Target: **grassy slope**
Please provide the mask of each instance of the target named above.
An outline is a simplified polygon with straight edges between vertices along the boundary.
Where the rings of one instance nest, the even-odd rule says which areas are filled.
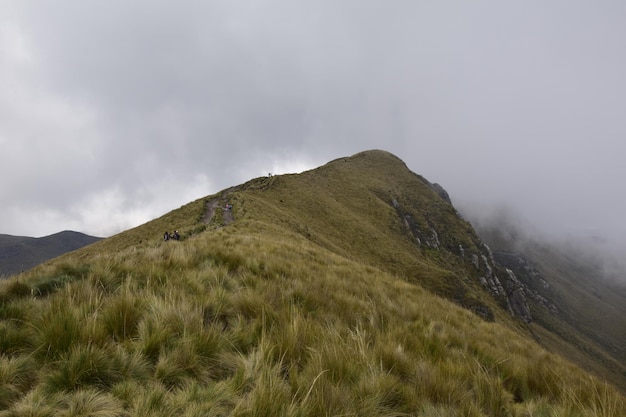
[[[612,381],[626,393],[626,364],[623,360],[626,354],[626,306],[624,302],[626,295],[625,288],[602,281],[603,277],[598,274],[599,269],[585,263],[580,259],[572,259],[552,248],[541,246],[527,249],[530,256],[541,265],[541,272],[551,283],[550,298],[559,308],[558,313],[554,314],[539,306],[535,307],[536,322],[560,338],[552,341],[551,349],[560,352],[583,366]],[[576,350],[568,352],[566,344],[576,346]],[[549,339],[544,339],[547,345]]]
[[[533,282],[534,288],[558,308],[556,312],[551,311],[537,303],[529,301],[536,324],[531,327],[534,334],[543,345],[616,384],[622,391],[626,393],[626,363],[623,359],[626,355],[626,302],[626,287],[606,275],[598,258],[580,249],[568,248],[554,244],[531,242],[521,231],[509,230],[505,227],[497,227],[483,225],[480,232],[493,248],[507,250],[521,253],[533,263],[551,287],[545,288],[540,282]]]
[[[429,187],[427,182],[410,171],[401,160],[386,152],[369,152],[334,161],[320,168],[297,175],[291,175],[251,181],[246,188],[248,192],[247,209],[258,219],[268,222],[278,222],[337,254],[382,268],[388,272],[401,275],[451,299],[457,299],[462,304],[487,304],[495,308],[495,302],[478,288],[477,281],[466,279],[477,271],[470,271],[469,255],[481,253],[477,237],[468,223],[460,219],[452,206],[441,198]],[[442,246],[449,249],[444,251],[430,249],[424,244],[418,245],[397,210],[410,217],[427,236],[435,228]],[[466,256],[466,262],[450,253],[458,251],[459,244],[463,246]],[[399,209],[393,206],[394,199]]]
[[[300,175],[252,180],[228,197],[234,205],[235,223],[223,228],[198,224],[207,200],[197,201],[145,225],[96,244],[0,284],[0,411],[0,416],[39,415],[186,415],[292,415],[557,416],[619,416],[626,411],[621,394],[556,356],[551,355],[505,324],[506,315],[493,324],[415,285],[422,278],[428,286],[463,273],[464,264],[416,247],[403,229],[387,199],[414,200],[430,216],[449,216],[447,211],[429,213],[430,190],[415,191],[415,196],[400,194],[395,180],[374,179],[361,191],[338,163]],[[389,154],[373,154],[377,158],[352,157],[352,163],[381,164],[393,175],[406,175],[389,166]],[[185,239],[179,242],[161,242],[163,230],[180,229]],[[329,183],[336,194],[316,193]],[[471,249],[473,242],[469,237],[463,246]]]
[[[425,180],[411,172],[400,159],[384,152],[368,152],[348,158],[341,158],[317,169],[302,174],[268,179],[259,179],[250,183],[255,203],[248,203],[255,218],[265,218],[269,223],[278,219],[314,242],[350,259],[371,264],[423,286],[470,309],[477,304],[489,306],[500,321],[511,327],[519,327],[477,283],[477,272],[469,263],[471,254],[482,254],[478,238],[470,225],[459,218],[453,207],[436,195]],[[568,260],[544,247],[530,252],[542,265],[560,272],[546,271],[558,297],[554,301],[568,310],[557,316],[550,315],[541,305],[530,303],[537,322],[525,330],[547,348],[559,353],[617,385],[626,392],[626,365],[618,358],[623,357],[623,295],[616,292],[602,294],[605,300],[612,297],[611,304],[593,299],[595,290],[587,282],[590,271],[571,270],[576,260]],[[392,205],[393,199],[426,230],[431,226],[437,229],[444,252],[416,246]],[[459,245],[463,245],[466,262],[453,255]],[[596,336],[598,326],[603,328],[604,341]],[[465,295],[458,296],[461,287]]]

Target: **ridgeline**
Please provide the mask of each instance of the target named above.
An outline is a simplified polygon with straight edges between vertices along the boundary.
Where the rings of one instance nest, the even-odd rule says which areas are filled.
[[[207,416],[626,416],[624,366],[615,352],[570,324],[566,333],[554,334],[549,323],[562,319],[536,300],[534,288],[499,263],[468,222],[459,217],[443,188],[411,172],[401,160],[385,151],[370,151],[339,159],[305,173],[258,178],[188,204],[150,222],[65,255],[0,283],[0,411],[0,416]],[[182,239],[162,241],[163,232],[178,230]]]
[[[48,260],[98,241],[100,238],[73,231],[63,231],[47,236],[38,238],[0,234],[0,279],[22,272]]]

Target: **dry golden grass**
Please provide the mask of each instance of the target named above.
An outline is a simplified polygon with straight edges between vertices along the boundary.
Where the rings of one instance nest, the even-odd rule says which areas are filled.
[[[230,196],[237,221],[227,227],[197,225],[205,201],[194,202],[173,215],[59,259],[9,281],[0,282],[0,416],[202,416],[333,416],[567,416],[614,417],[626,415],[625,399],[618,391],[555,355],[548,353],[511,326],[504,313],[497,322],[486,322],[468,310],[423,288],[409,271],[419,267],[428,287],[455,273],[452,261],[419,252],[414,260],[403,261],[411,241],[378,236],[376,243],[381,252],[365,248],[367,237],[348,242],[321,219],[295,216],[298,205],[284,207],[270,193],[290,178],[259,179],[243,186],[241,193]],[[161,242],[162,230],[174,228],[191,231],[180,241]],[[379,227],[394,229],[393,213],[382,211]],[[376,262],[395,251],[403,253],[397,261]],[[332,176],[313,179],[333,181]]]
[[[384,271],[340,257],[302,238],[246,234],[232,228],[207,232],[181,242],[167,242],[95,258],[88,266],[71,259],[19,278],[24,285],[41,286],[42,279],[55,280],[58,273],[68,277],[67,282],[42,296],[35,291],[12,297],[5,296],[1,309],[3,331],[14,344],[3,343],[0,362],[1,416],[25,415],[39,406],[56,415],[119,415],[200,415],[207,412],[216,415],[438,415],[515,416],[560,415],[617,416],[625,411],[623,398],[618,392],[503,326],[478,319],[474,314]],[[15,283],[2,282],[1,293],[13,291]],[[113,271],[124,271],[117,279]]]

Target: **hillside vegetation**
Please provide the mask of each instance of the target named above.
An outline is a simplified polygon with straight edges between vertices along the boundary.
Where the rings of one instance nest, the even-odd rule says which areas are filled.
[[[624,282],[624,269],[613,268],[609,257],[593,248],[586,248],[584,240],[576,245],[545,241],[540,242],[527,235],[517,226],[500,222],[485,224],[477,221],[480,235],[494,250],[495,258],[515,271],[516,275],[527,282],[529,292],[538,293],[541,297],[532,297],[527,301],[532,309],[535,326],[529,327],[535,336],[541,335],[540,341],[545,346],[613,382],[626,393],[626,286]]]
[[[459,217],[437,188],[408,170],[398,158],[379,150],[339,160],[303,174],[260,178],[187,205],[149,223],[104,240],[0,283],[0,416],[540,416],[626,416],[625,399],[616,389],[528,339],[526,326],[508,312],[478,282],[469,257],[484,250],[470,225]],[[180,230],[181,241],[161,241],[164,230]],[[232,203],[232,224],[220,207]],[[204,215],[217,201],[218,207],[210,217]]]

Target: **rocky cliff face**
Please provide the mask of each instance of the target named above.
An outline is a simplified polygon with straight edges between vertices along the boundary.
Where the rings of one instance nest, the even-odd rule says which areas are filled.
[[[474,235],[469,238],[473,242],[472,248],[466,248],[461,244],[456,244],[452,241],[443,243],[439,235],[446,235],[445,230],[437,231],[437,222],[426,220],[420,222],[397,202],[394,198],[391,203],[404,225],[406,230],[418,247],[441,251],[446,251],[460,257],[463,263],[468,263],[472,266],[471,270],[483,286],[510,314],[528,323],[533,321],[532,315],[527,300],[528,295],[538,299],[542,296],[518,278],[512,267],[506,266],[512,263],[526,266],[521,271],[535,274],[534,279],[546,283],[543,279],[536,277],[536,271],[531,269],[528,262],[524,263],[522,256],[512,259],[502,256],[504,263],[500,263],[496,258],[490,248]],[[440,185],[428,183],[429,187],[440,197],[451,205],[450,199],[447,192]],[[476,311],[487,319],[491,314],[482,314]]]
[[[514,316],[528,323],[533,321],[532,311],[529,306],[529,300],[533,300],[536,304],[546,309],[552,314],[558,314],[560,310],[557,304],[553,299],[552,289],[549,283],[543,276],[535,265],[520,253],[508,251],[492,251],[489,246],[483,243],[483,253],[470,255],[471,262],[478,274],[480,282],[490,293],[493,297],[500,301],[507,310]]]
[[[505,267],[497,262],[492,251],[484,242],[482,245],[483,252],[480,254],[471,254],[471,262],[478,273],[478,276],[481,283],[490,293],[495,298],[505,307],[510,314],[528,323],[532,322],[533,320],[527,301],[528,288],[520,281],[512,270]]]
[[[536,266],[519,253],[506,251],[495,251],[494,255],[494,259],[515,277],[524,289],[524,294],[534,300],[552,313],[556,314],[559,310],[556,304],[550,300],[550,296],[551,286],[538,270]]]

